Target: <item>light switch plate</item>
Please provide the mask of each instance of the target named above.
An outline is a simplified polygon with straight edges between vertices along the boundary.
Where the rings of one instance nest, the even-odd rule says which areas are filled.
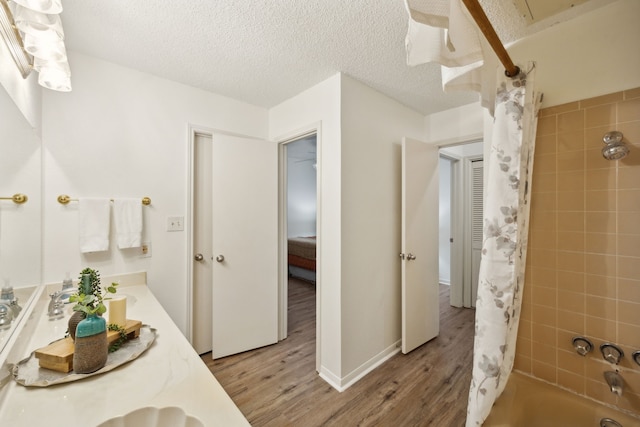
[[[184,217],[182,216],[169,216],[171,217],[167,217],[167,231],[183,231],[184,229]]]

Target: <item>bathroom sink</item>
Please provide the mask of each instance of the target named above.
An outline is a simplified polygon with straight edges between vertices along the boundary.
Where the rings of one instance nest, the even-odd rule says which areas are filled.
[[[187,415],[181,408],[175,407],[165,407],[161,408],[155,407],[143,407],[121,416],[110,419],[100,424],[98,427],[204,427],[204,424],[197,418]]]

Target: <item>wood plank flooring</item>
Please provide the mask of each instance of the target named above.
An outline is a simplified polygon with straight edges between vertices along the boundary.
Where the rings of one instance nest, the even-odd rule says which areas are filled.
[[[292,278],[289,282],[289,338],[277,344],[213,361],[209,352],[201,357],[239,408],[253,426],[305,426],[463,426],[466,416],[467,396],[471,374],[475,310],[449,307],[449,287],[440,285],[440,336],[406,355],[397,354],[341,394],[318,376],[315,370],[315,286]]]

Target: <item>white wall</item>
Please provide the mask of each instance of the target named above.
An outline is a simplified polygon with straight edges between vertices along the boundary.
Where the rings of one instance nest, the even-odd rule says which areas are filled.
[[[301,161],[294,157],[288,156],[287,161],[287,229],[288,237],[305,236],[313,236],[316,234],[317,197],[316,191],[317,187],[317,178],[316,168],[313,167],[315,160],[311,161]],[[293,145],[302,143],[306,146],[305,142],[298,141],[287,144],[287,150],[291,149]]]
[[[269,135],[271,140],[278,141],[296,136],[318,126],[318,178],[320,182],[320,188],[318,212],[319,231],[317,252],[318,259],[317,284],[321,302],[321,310],[317,314],[320,332],[318,342],[321,342],[320,354],[321,374],[333,381],[338,381],[342,374],[341,361],[341,319],[340,315],[341,303],[341,204],[341,139],[340,96],[341,76],[337,74],[269,110]]]
[[[348,77],[338,74],[270,110],[270,140],[280,140],[291,137],[320,123],[318,138],[318,177],[320,184],[318,219],[320,223],[319,248],[319,290],[321,297],[320,327],[321,345],[321,374],[339,388],[347,385],[374,364],[382,353],[391,349],[400,338],[400,273],[397,255],[400,248],[400,142],[403,135],[424,140],[424,117],[360,83]]]
[[[342,76],[342,311],[343,379],[348,382],[367,369],[386,353],[395,350],[395,345],[401,337],[400,321],[401,317],[400,266],[399,257],[401,237],[401,141],[404,136],[424,141],[424,117],[412,110],[347,76]]]
[[[86,266],[98,269],[102,275],[147,270],[149,286],[180,329],[186,332],[187,264],[186,232],[166,232],[166,216],[186,216],[188,185],[188,123],[263,138],[267,137],[268,111],[264,109],[71,52],[70,61],[73,71],[73,91],[69,93],[46,91],[43,96],[44,200],[44,282],[61,281],[68,270],[74,278]],[[112,235],[110,251],[85,255],[79,254],[77,202],[64,206],[55,201],[58,194],[67,194],[73,197],[151,197],[152,205],[144,208],[144,226],[143,241],[152,242],[152,257],[142,259],[136,249],[117,250]]]
[[[509,47],[508,51],[515,63],[525,63],[531,60],[537,63],[536,85],[544,94],[542,108],[634,88],[640,87],[640,49],[638,45],[640,38],[640,0],[621,0],[615,3],[594,10],[567,22],[556,25],[520,41]]]
[[[478,102],[447,110],[429,115],[424,118],[426,130],[426,141],[441,144],[465,142],[481,138],[484,125],[484,117],[487,113]]]

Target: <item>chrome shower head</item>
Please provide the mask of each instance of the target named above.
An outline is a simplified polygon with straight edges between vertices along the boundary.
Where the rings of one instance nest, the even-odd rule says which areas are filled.
[[[602,154],[605,159],[610,160],[619,160],[627,156],[629,149],[623,141],[623,133],[616,131],[612,131],[604,134],[603,141],[605,146],[602,150]]]

